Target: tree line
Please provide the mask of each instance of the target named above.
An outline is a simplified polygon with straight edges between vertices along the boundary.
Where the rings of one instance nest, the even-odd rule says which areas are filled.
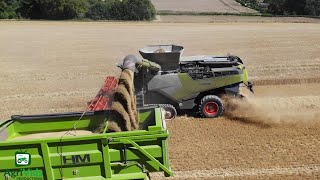
[[[320,14],[320,0],[266,0],[262,1],[256,0],[236,0],[243,5],[260,11],[263,13],[267,13],[275,15],[302,15],[319,16]]]
[[[54,20],[77,19],[85,19],[83,18],[98,20],[150,20],[155,19],[156,11],[153,5],[150,0],[0,0],[0,19],[49,19]]]

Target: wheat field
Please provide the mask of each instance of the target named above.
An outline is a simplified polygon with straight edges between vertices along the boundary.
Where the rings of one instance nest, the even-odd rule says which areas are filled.
[[[84,110],[88,101],[93,98],[98,91],[105,77],[109,75],[119,76],[120,71],[114,64],[120,62],[128,54],[138,55],[138,49],[148,44],[179,44],[185,47],[184,55],[225,55],[229,52],[243,58],[252,81],[256,83],[255,95],[243,90],[248,97],[249,104],[241,104],[239,111],[232,111],[224,117],[216,119],[197,119],[183,114],[175,120],[167,123],[171,135],[169,145],[171,166],[177,175],[171,179],[217,179],[225,177],[235,179],[240,178],[253,179],[262,178],[291,179],[297,177],[304,179],[308,178],[315,179],[320,178],[320,135],[319,131],[320,111],[320,60],[319,56],[320,48],[320,24],[306,23],[195,23],[87,22],[59,22],[49,21],[29,22],[1,21],[0,27],[0,120],[9,119],[11,114],[33,114]],[[163,179],[161,175],[153,174],[156,179]]]

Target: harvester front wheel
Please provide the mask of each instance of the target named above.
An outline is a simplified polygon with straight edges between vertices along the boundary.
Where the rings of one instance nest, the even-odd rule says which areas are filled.
[[[174,106],[170,104],[161,104],[160,107],[162,107],[165,111],[165,119],[168,120],[172,120],[177,116],[177,112]]]
[[[204,97],[203,97],[199,106],[199,111],[201,116],[207,118],[215,118],[221,116],[224,110],[224,106],[222,101],[218,96],[212,95],[208,95]]]

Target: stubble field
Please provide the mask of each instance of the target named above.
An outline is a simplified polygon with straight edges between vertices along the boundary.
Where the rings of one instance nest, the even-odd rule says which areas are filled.
[[[320,24],[246,23],[218,24],[196,23],[136,23],[72,22],[0,22],[0,120],[8,119],[13,114],[31,114],[55,112],[80,111],[85,109],[86,102],[93,98],[107,75],[120,75],[115,63],[119,62],[128,54],[138,54],[137,50],[147,44],[182,44],[185,48],[185,55],[210,54],[216,55],[235,54],[243,58],[252,79],[257,85],[255,94],[244,91],[248,96],[248,103],[238,102],[228,102],[236,109],[228,109],[225,117],[205,120],[189,117],[183,115],[173,121],[167,123],[171,135],[170,142],[170,158],[172,167],[177,175],[172,179],[184,179],[247,178],[293,178],[298,176],[302,178],[320,178],[320,114],[320,54]],[[157,179],[163,179],[155,173]]]

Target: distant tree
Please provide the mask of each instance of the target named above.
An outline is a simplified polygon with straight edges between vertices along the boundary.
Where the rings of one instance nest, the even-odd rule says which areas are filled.
[[[110,12],[111,6],[114,2],[115,1],[110,1],[94,0],[90,0],[89,3],[90,4],[89,9],[87,13],[87,17],[91,19],[98,20],[102,20],[109,19],[110,17]]]
[[[113,2],[110,8],[109,15],[110,15],[108,19],[121,20],[125,20],[125,17],[124,17],[126,13],[125,10],[124,3],[118,0],[117,0]]]
[[[153,5],[150,0],[123,0],[122,2],[123,6],[123,10],[124,14],[122,16],[124,20],[151,20],[155,18],[156,11]]]
[[[276,15],[312,15],[317,16],[315,15],[320,15],[319,11],[320,7],[320,0],[266,0],[262,1],[254,0],[235,0],[245,6],[247,6],[251,8],[253,8],[262,12],[265,12]],[[261,7],[264,6],[263,8]]]
[[[77,18],[86,17],[93,19],[125,20],[150,20],[154,19],[156,12],[154,7],[150,0],[0,0],[0,18],[18,18],[20,17],[30,19],[53,19],[57,20],[64,19],[73,19]]]
[[[24,18],[37,19],[44,19],[44,16],[42,11],[41,8],[40,0],[20,0],[20,5],[18,9],[17,10],[20,15]]]
[[[297,15],[304,15],[305,13],[306,0],[286,0],[285,5],[284,3],[284,7],[288,14]]]
[[[45,19],[72,19],[81,16],[86,13],[88,9],[88,5],[87,0],[40,0],[40,8]]]
[[[284,4],[285,6],[286,0],[266,0],[265,2],[270,4],[267,10],[267,12],[275,15],[282,15],[284,14],[286,10]]]
[[[320,16],[320,0],[306,0],[305,12],[309,14],[309,15],[316,16]]]
[[[0,0],[0,19],[6,19],[7,16],[6,12],[7,4],[2,0]]]
[[[87,5],[87,0],[20,0],[20,7],[18,8],[18,12],[20,13],[22,17],[26,18],[37,19],[71,19],[76,18],[87,12],[88,4]]]
[[[156,11],[153,5],[150,0],[122,0],[124,1],[115,0],[110,7],[110,12],[109,10],[110,15],[110,19],[121,20],[151,20],[155,18],[156,12]]]
[[[17,15],[16,10],[19,6],[19,2],[16,0],[0,0],[0,19],[9,19],[18,18],[18,13]]]

